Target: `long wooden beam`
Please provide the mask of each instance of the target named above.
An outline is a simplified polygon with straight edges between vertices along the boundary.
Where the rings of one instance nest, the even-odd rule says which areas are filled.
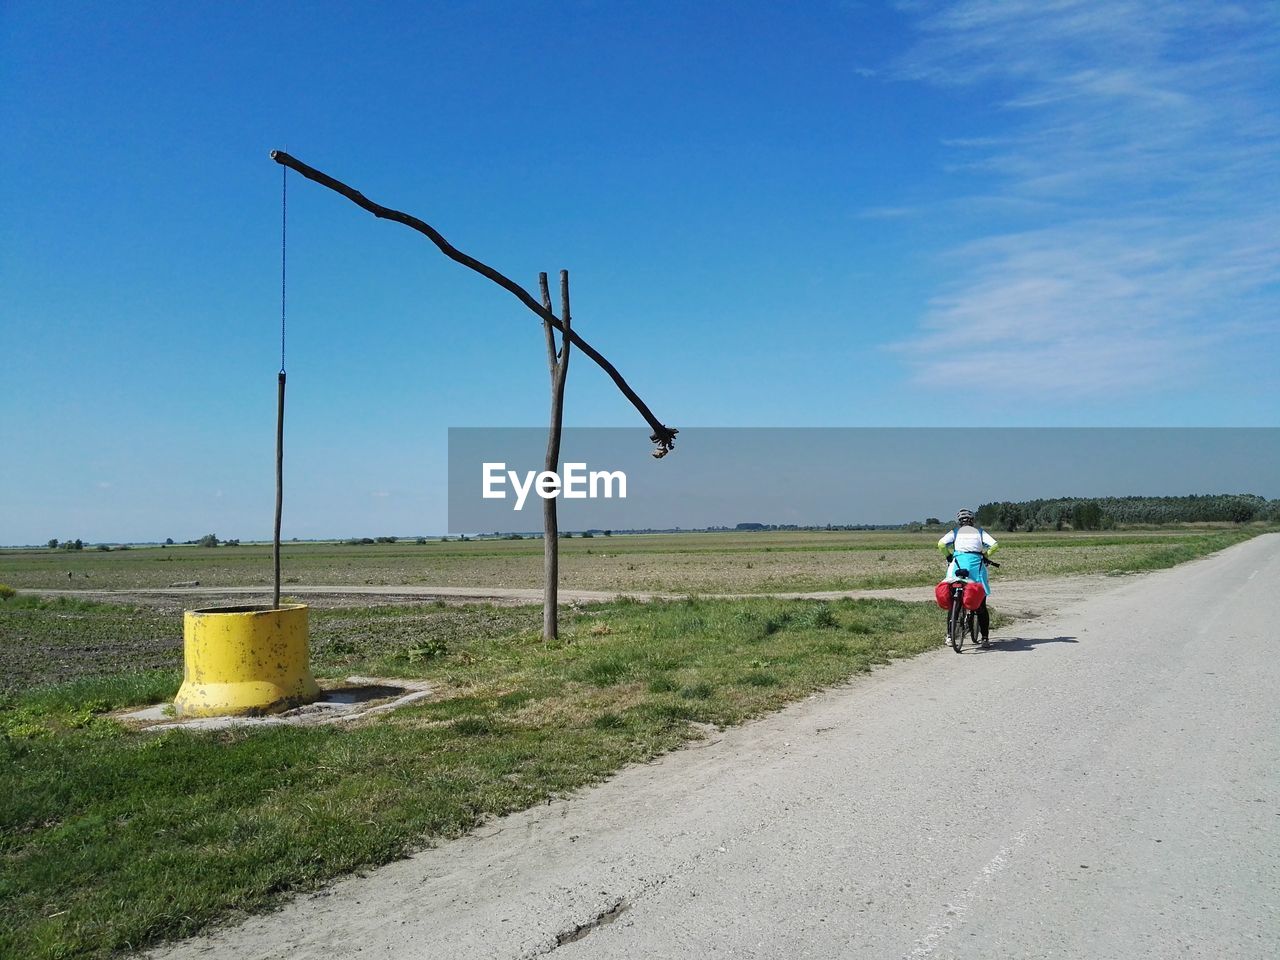
[[[661,458],[672,449],[678,430],[660,422],[612,364],[570,327],[567,331],[558,317],[532,297],[525,289],[495,269],[455,248],[431,225],[412,215],[377,204],[353,188],[279,150],[273,150],[270,155],[273,160],[338,193],[376,217],[401,223],[425,235],[449,258],[471,269],[507,290],[539,318],[560,330],[579,349],[604,370],[652,428],[651,440],[657,445],[653,455]]]

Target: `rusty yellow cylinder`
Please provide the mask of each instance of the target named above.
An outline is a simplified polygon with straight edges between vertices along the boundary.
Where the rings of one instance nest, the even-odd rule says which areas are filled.
[[[305,604],[284,604],[277,608],[268,606],[240,606],[187,610],[184,619],[184,680],[174,703],[176,713],[184,717],[201,717],[263,714],[319,700],[320,691],[309,669],[308,608]]]

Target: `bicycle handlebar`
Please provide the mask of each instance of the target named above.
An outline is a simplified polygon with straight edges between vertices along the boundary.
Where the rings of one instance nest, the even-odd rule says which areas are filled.
[[[982,561],[984,564],[999,568],[1001,564],[991,559],[984,554],[982,557]],[[954,559],[954,554],[946,554],[946,562],[951,563]]]

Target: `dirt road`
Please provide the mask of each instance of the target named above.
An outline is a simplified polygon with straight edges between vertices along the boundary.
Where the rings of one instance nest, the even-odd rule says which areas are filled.
[[[540,588],[483,588],[409,585],[288,585],[284,595],[304,598],[316,606],[356,605],[369,602],[386,603],[436,601],[490,601],[498,603],[542,603],[543,594]],[[1063,605],[1116,588],[1135,575],[1092,575],[1038,580],[993,582],[992,607],[1017,617],[1039,617],[1053,613]],[[271,602],[270,592],[260,587],[168,587],[119,590],[75,590],[43,589],[31,591],[49,596],[62,595],[121,603],[137,603],[178,608],[217,603]],[[931,601],[933,593],[931,585],[904,588],[757,594],[702,594],[710,598],[773,597],[788,599],[885,598],[913,601]],[[559,592],[560,603],[605,602],[624,596],[640,599],[681,599],[682,594],[635,591],[599,591],[562,588]]]
[[[1280,561],[1280,535],[1269,535],[1174,569],[1122,581],[1014,630],[992,649],[958,656],[946,650],[895,665],[770,717],[622,774],[581,796],[497,821],[476,834],[293,902],[275,914],[158,952],[163,958],[521,958],[856,957],[881,958],[1253,958],[1274,955],[1280,940]]]

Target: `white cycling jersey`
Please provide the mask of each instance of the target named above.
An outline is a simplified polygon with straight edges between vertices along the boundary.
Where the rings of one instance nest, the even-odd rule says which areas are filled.
[[[971,525],[965,525],[947,532],[939,541],[939,546],[951,546],[953,553],[979,553],[992,548],[998,544],[996,540],[984,530]]]

